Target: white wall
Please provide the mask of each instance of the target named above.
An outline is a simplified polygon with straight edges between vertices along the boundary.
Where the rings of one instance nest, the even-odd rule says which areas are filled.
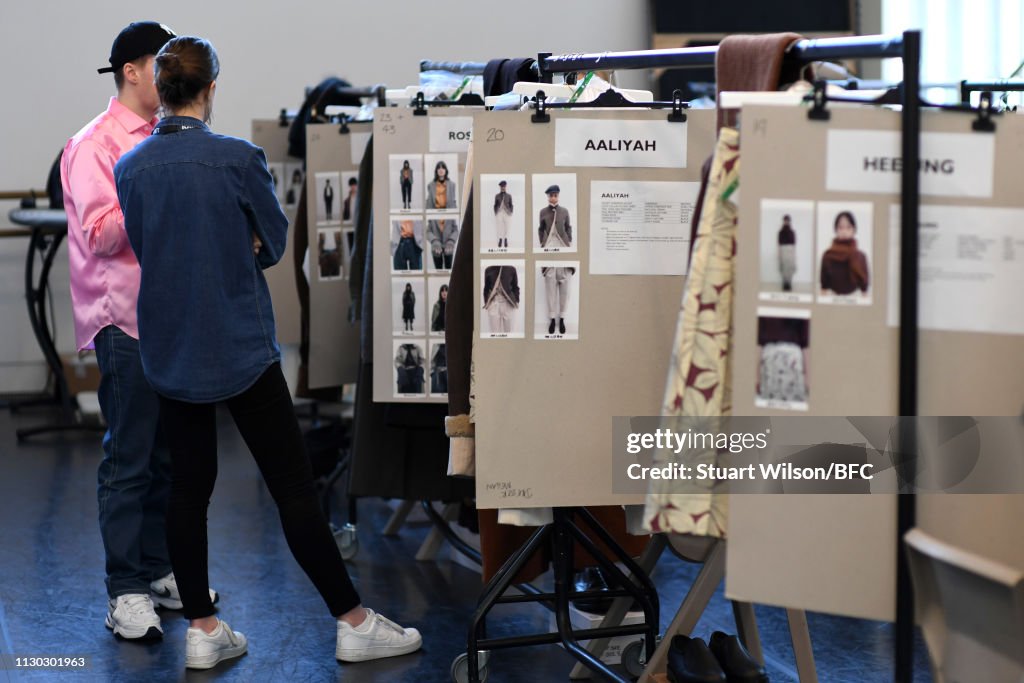
[[[493,57],[534,56],[540,51],[561,53],[648,48],[649,39],[647,3],[637,0],[525,0],[517,3],[469,2],[454,0],[369,2],[257,1],[224,0],[145,7],[114,0],[31,2],[24,0],[6,0],[0,25],[0,90],[5,94],[0,111],[0,190],[43,188],[48,168],[68,137],[105,107],[114,90],[111,74],[97,75],[94,69],[105,66],[111,43],[118,31],[133,20],[155,19],[169,25],[179,34],[195,34],[210,39],[220,54],[222,68],[213,128],[230,135],[248,136],[251,118],[273,116],[283,107],[295,108],[302,102],[303,88],[333,74],[359,85],[382,83],[399,87],[417,82],[419,59],[485,61]],[[23,292],[24,239],[0,239],[0,393],[38,389],[45,381],[45,371],[27,323]],[[60,348],[70,350],[73,345],[65,255],[61,254],[51,281],[55,290]],[[631,73],[619,82],[628,85],[643,84],[646,74]],[[6,226],[9,204],[0,202],[0,226]]]

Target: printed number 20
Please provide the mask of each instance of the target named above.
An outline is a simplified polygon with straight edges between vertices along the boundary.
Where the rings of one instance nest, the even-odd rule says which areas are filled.
[[[490,128],[488,131],[486,141],[487,142],[503,141],[505,136],[504,131],[501,129]]]

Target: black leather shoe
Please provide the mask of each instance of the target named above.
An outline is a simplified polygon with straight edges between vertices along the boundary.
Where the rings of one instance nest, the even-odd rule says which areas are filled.
[[[578,592],[600,590],[605,591],[609,589],[605,578],[599,567],[587,567],[578,572],[574,578],[574,590]],[[584,598],[573,600],[574,606],[579,610],[593,614],[606,614],[611,605],[612,598]],[[554,320],[551,323],[553,329]]]
[[[552,319],[551,317],[550,322],[548,329],[548,333],[549,335],[554,334],[555,331],[556,321],[553,317]],[[607,588],[606,585],[605,588]]]
[[[737,636],[724,634],[724,632],[717,631],[712,634],[710,641],[710,649],[726,675],[727,683],[769,683],[769,679],[765,668],[751,656]]]
[[[566,333],[566,329],[564,321],[562,318],[559,318],[559,333],[563,335]]]
[[[679,635],[673,637],[668,654],[667,678],[673,683],[727,683],[726,675],[706,643],[701,639]]]

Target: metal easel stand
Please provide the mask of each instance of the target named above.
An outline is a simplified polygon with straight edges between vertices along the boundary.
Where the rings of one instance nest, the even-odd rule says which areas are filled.
[[[628,681],[580,645],[579,641],[627,635],[644,635],[647,657],[653,656],[659,624],[659,609],[656,589],[646,573],[593,517],[584,507],[553,508],[553,522],[537,529],[524,546],[519,549],[487,584],[471,620],[466,653],[459,655],[452,664],[452,677],[458,683],[479,683],[486,679],[488,654],[491,650],[547,644],[560,644],[581,663],[604,680],[622,683]],[[646,617],[643,624],[573,630],[568,605],[573,598],[626,597],[639,602]],[[538,603],[554,611],[558,632],[489,639],[486,634],[486,618],[497,604]],[[532,555],[545,543],[551,543],[555,586],[553,592],[515,595],[507,594],[516,576]],[[579,543],[597,562],[611,580],[612,590],[574,592],[574,543]],[[611,552],[611,557],[599,550],[595,541],[601,541]],[[630,573],[628,577],[615,563],[622,562]]]
[[[860,36],[801,40],[793,44],[787,52],[787,59],[809,62],[815,60],[900,58],[903,66],[901,155],[907,168],[914,168],[920,156],[920,65],[921,33],[917,30],[908,30],[899,35]],[[901,177],[901,225],[899,375],[899,415],[912,418],[917,415],[918,352],[919,220],[919,178],[917,173],[903,173]],[[598,69],[616,70],[667,67],[705,66],[714,63],[718,47],[705,47],[609,53],[572,54],[553,56],[549,53],[539,53],[538,61],[541,82],[551,82],[551,74]],[[898,497],[896,548],[897,568],[894,678],[897,683],[910,683],[913,679],[913,648],[915,627],[913,594],[903,537],[915,524],[916,500],[911,492]],[[914,435],[912,429],[900,429],[900,449],[902,453],[914,453]],[[913,463],[903,463],[904,481],[914,481]],[[796,619],[796,627],[801,628],[801,620]]]
[[[725,576],[726,540],[678,534],[657,535],[660,542],[659,555],[666,546],[683,561],[702,563],[702,567],[661,640],[654,654],[648,660],[638,683],[652,683],[656,676],[663,675],[667,668],[667,658],[672,638],[677,635],[690,635]],[[817,683],[817,676],[805,611],[787,608],[787,615],[800,683]],[[751,603],[731,601],[739,637],[753,658],[764,664],[764,658],[753,606]]]

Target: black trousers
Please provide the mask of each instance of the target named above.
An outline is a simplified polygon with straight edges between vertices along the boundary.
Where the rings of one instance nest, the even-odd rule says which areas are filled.
[[[274,363],[248,390],[224,402],[255,460],[278,509],[286,540],[294,557],[318,590],[333,616],[337,617],[359,605],[360,599],[351,581],[316,495],[311,468],[288,388],[279,364]],[[208,593],[207,511],[217,475],[216,403],[188,403],[160,396],[162,416],[172,462],[172,479],[167,522],[167,537],[172,567],[181,595],[185,618],[196,619],[212,615],[215,611]]]

